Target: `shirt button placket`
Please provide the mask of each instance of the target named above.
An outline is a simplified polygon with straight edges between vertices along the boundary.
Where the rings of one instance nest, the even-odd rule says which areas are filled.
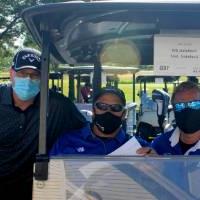
[[[25,121],[25,116],[22,112],[20,115],[20,123],[19,128],[22,129],[23,129]]]

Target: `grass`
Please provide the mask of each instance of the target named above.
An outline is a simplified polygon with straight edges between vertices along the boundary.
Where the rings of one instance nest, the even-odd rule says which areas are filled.
[[[3,71],[0,71],[0,77],[9,77],[9,72],[5,71],[7,72]]]
[[[119,88],[123,90],[125,94],[127,101],[128,102],[132,102],[133,100],[133,88],[132,84],[119,84]],[[151,97],[152,93],[153,90],[156,89],[163,89],[164,85],[165,84],[158,84],[152,83],[148,83],[146,87],[147,94]],[[135,98],[135,102],[138,103],[139,103],[140,99],[139,101],[140,85],[141,84],[136,84]],[[168,92],[171,96],[173,89],[173,86],[174,88],[173,84],[168,84]],[[144,89],[143,87],[142,89]]]

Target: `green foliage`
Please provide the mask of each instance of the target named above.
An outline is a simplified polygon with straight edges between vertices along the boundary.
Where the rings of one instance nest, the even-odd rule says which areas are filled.
[[[132,80],[128,80],[124,79],[125,80],[120,80],[120,82],[118,83],[123,84],[131,84]]]
[[[12,63],[11,64],[12,60],[9,58],[12,56],[12,52],[11,49],[7,48],[4,48],[2,45],[0,48],[0,69],[3,70],[8,67],[10,67]]]
[[[12,57],[14,53],[19,47],[24,46],[33,47],[38,48],[36,44],[25,26],[20,17],[20,13],[26,8],[40,4],[50,3],[61,2],[65,0],[1,0],[0,5],[0,69],[1,69],[5,67],[10,67],[12,61]],[[16,43],[20,37],[22,41],[21,45]]]

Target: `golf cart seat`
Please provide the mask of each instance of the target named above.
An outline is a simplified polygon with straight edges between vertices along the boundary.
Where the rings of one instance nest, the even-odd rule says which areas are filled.
[[[76,103],[76,105],[77,107],[87,120],[87,121],[91,122],[92,120],[92,104],[90,103]]]
[[[143,117],[141,121],[140,121],[138,125],[137,134],[147,141],[149,141],[153,140],[156,136],[161,134],[170,130],[172,126],[170,125],[169,120],[169,105],[170,97],[168,93],[163,90],[159,89],[154,89],[152,92],[152,100],[154,104],[151,104],[157,107],[156,108],[152,113],[148,112],[143,112]],[[144,121],[144,116],[145,116],[148,121]],[[149,100],[144,98],[142,98],[146,100]],[[152,122],[157,122],[155,123]]]
[[[83,114],[87,121],[92,122],[92,114],[93,116],[92,111],[88,110],[83,110],[85,109],[81,110],[80,110],[82,114]]]

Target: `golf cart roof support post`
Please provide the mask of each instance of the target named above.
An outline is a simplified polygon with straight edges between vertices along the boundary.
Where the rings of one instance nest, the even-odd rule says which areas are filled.
[[[167,82],[168,81],[164,80],[164,86],[166,93],[168,91]]]
[[[135,73],[133,73],[133,78],[132,76],[133,81],[132,79],[133,83],[133,102],[135,102],[135,93],[136,89],[135,80]]]
[[[36,157],[35,171],[34,175],[36,180],[47,180],[48,178],[48,161],[49,161],[47,153],[46,144],[47,126],[48,106],[48,92],[49,84],[48,86],[49,77],[48,79],[49,71],[49,50],[50,46],[49,41],[50,43],[49,34],[49,27],[46,25],[49,24],[44,22],[42,23],[41,24],[41,31],[43,32],[42,37],[42,46],[41,65],[42,63],[41,72],[41,81],[40,102],[40,117],[39,138],[39,147],[38,154]]]
[[[146,80],[144,78],[144,91],[146,94]]]
[[[61,89],[62,95],[64,93],[63,88],[64,82],[63,78],[64,80],[64,74],[62,72],[61,77]]]
[[[101,87],[102,73],[102,68],[100,60],[98,53],[97,54],[94,65],[94,69],[93,82],[93,96],[97,96],[96,95],[99,91]]]
[[[75,91],[74,87],[75,89],[74,82],[74,72],[73,71],[69,71],[68,74],[69,79],[68,82],[69,80],[68,85],[68,96],[70,100],[74,101],[75,97],[75,92],[73,91]]]
[[[81,74],[80,76],[81,73],[82,72],[78,71],[77,76],[77,102],[80,103],[81,101],[80,89],[81,85],[80,87],[81,79]]]

